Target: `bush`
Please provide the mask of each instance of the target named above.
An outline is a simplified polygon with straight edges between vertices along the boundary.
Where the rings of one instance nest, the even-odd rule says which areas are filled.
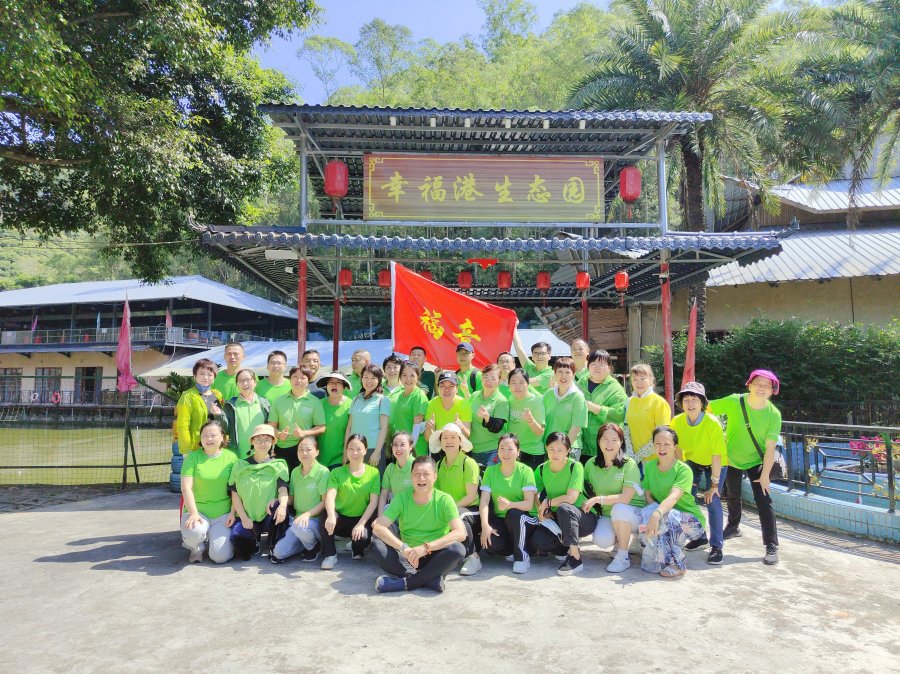
[[[847,326],[837,324],[753,319],[745,326],[734,330],[723,340],[717,343],[698,342],[695,355],[697,380],[705,385],[710,399],[745,390],[746,377],[755,368],[765,368],[774,371],[781,379],[781,391],[779,398],[805,409],[846,404],[848,408],[869,401],[900,402],[900,389],[896,386],[900,373],[900,322],[895,320],[889,327],[856,324]],[[680,333],[673,341],[674,381],[680,383],[683,371],[687,340],[686,333]],[[663,371],[662,347],[648,347],[650,363],[660,378]],[[885,419],[889,423],[898,424],[898,419]]]

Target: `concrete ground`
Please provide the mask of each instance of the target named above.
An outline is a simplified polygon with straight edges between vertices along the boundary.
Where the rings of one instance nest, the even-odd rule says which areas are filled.
[[[900,672],[900,550],[780,521],[781,565],[764,567],[759,532],[752,514],[743,525],[744,537],[727,542],[725,566],[709,567],[702,552],[690,553],[688,575],[676,582],[640,571],[636,557],[631,570],[619,576],[604,572],[609,555],[589,545],[585,547],[586,572],[568,578],[556,577],[553,559],[536,559],[529,574],[513,577],[509,563],[492,558],[474,578],[449,577],[443,596],[425,591],[398,595],[377,595],[372,588],[379,571],[371,560],[353,561],[343,552],[334,571],[325,572],[293,560],[277,567],[260,558],[244,563],[189,565],[177,531],[177,497],[160,487],[0,515],[5,541],[0,557],[6,580],[0,598],[0,672],[243,671],[381,671],[454,672],[559,671]]]

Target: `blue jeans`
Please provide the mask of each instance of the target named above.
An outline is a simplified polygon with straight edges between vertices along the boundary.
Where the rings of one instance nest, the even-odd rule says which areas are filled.
[[[709,525],[709,538],[711,547],[723,548],[724,543],[723,534],[723,512],[720,497],[716,494],[707,506]],[[707,484],[711,486],[711,466],[705,466],[687,460],[687,465],[691,468],[693,475],[692,495],[696,497],[705,475]],[[720,490],[725,483],[727,467],[722,465],[720,472],[719,481]]]

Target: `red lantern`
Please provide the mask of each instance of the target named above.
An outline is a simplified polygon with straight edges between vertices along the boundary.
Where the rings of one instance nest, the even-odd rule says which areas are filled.
[[[471,289],[473,282],[473,277],[471,271],[462,271],[458,273],[457,284],[460,289]]]
[[[497,285],[499,289],[503,290],[507,290],[511,288],[512,280],[510,271],[503,270],[497,273]]]
[[[326,195],[334,199],[339,199],[345,197],[348,191],[349,181],[349,171],[346,163],[339,160],[332,160],[325,165],[324,174],[324,190]]]
[[[615,288],[620,297],[620,306],[624,306],[624,298],[629,286],[629,276],[627,272],[622,269],[615,274],[614,281]]]
[[[431,271],[427,270],[423,270],[418,272],[421,277],[429,281],[433,281],[433,276]]]
[[[577,290],[585,291],[589,289],[591,285],[591,281],[590,274],[585,271],[578,271],[576,274],[575,283]]]
[[[551,276],[550,272],[546,271],[539,271],[537,275],[537,280],[536,284],[538,290],[543,291],[549,290],[551,283]]]
[[[351,269],[339,269],[338,278],[338,283],[339,287],[345,290],[351,287],[353,282],[353,275]]]
[[[641,191],[641,172],[636,166],[627,166],[620,171],[620,195],[622,199],[628,206],[628,218],[631,219],[632,215],[632,204],[640,197]]]
[[[379,287],[384,288],[390,288],[391,284],[391,275],[389,270],[385,269],[378,272],[378,283]]]

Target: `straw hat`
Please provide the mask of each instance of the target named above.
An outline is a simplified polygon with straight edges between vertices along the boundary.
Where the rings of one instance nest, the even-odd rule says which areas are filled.
[[[260,435],[268,435],[275,439],[276,437],[276,432],[274,428],[270,425],[266,424],[260,424],[255,427],[250,437],[250,440]]]
[[[332,371],[332,372],[319,378],[315,383],[317,387],[324,390],[327,386],[328,380],[333,379],[340,382],[348,389],[352,388],[350,381],[340,371]]]

